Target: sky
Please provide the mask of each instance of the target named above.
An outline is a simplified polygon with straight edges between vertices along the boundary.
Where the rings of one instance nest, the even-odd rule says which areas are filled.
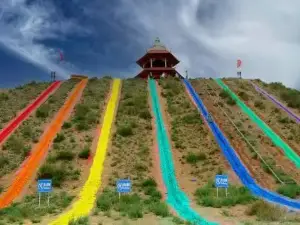
[[[180,61],[177,70],[183,74],[187,69],[190,77],[236,77],[236,62],[239,57],[242,61],[242,75],[246,78],[259,78],[267,82],[281,82],[290,87],[300,88],[300,28],[300,0],[294,0],[179,0],[88,0],[0,0],[0,87],[14,86],[34,80],[49,80],[51,71],[56,71],[62,80],[67,78],[73,73],[94,76],[110,75],[114,77],[132,77],[138,73],[140,69],[136,64],[136,60],[145,54],[147,49],[153,44],[154,40],[157,36]],[[64,60],[60,61],[59,50],[64,54]]]

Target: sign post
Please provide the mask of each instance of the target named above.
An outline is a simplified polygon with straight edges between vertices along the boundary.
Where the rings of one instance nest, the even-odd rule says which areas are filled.
[[[40,208],[41,197],[41,193],[48,193],[48,198],[47,202],[49,207],[50,203],[50,192],[52,192],[52,180],[50,179],[40,179],[42,180],[38,180],[37,187],[39,195],[39,206]]]
[[[225,188],[226,198],[228,194],[227,192],[228,186],[229,188],[228,176],[226,175],[216,175],[215,178],[215,185],[217,189],[217,198],[219,194],[218,191],[219,188]]]
[[[122,179],[118,180],[116,184],[117,188],[117,192],[119,193],[119,200],[121,196],[121,193],[127,193],[131,192],[131,181],[128,179]]]

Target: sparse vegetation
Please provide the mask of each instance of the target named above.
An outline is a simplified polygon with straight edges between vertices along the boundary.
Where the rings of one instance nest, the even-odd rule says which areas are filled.
[[[113,210],[118,212],[125,216],[127,216],[130,218],[142,218],[144,214],[150,212],[158,216],[164,217],[168,217],[170,214],[168,207],[166,204],[160,201],[162,197],[160,193],[156,188],[156,184],[153,179],[149,179],[141,182],[141,187],[144,191],[143,195],[145,195],[145,197],[141,197],[142,195],[135,193],[131,194],[121,195],[120,200],[118,195],[119,194],[111,189],[105,189],[99,197],[97,201],[97,206],[100,211],[105,212],[109,212]]]
[[[23,109],[32,101],[43,91],[49,86],[49,85],[48,81],[44,83],[30,83],[13,89],[9,89],[3,92],[0,92],[0,106],[1,104],[0,111],[0,131],[4,126],[5,124],[16,116],[19,111]]]
[[[78,184],[81,172],[84,168],[80,162],[80,160],[87,160],[91,153],[91,147],[95,131],[97,124],[100,120],[98,118],[99,117],[104,105],[104,100],[109,89],[109,84],[110,80],[106,79],[95,79],[89,81],[78,104],[72,113],[70,118],[64,123],[63,128],[60,133],[57,134],[54,140],[53,149],[49,151],[49,155],[45,164],[41,168],[39,172],[38,178],[43,178],[52,179],[53,185],[57,188],[62,188],[68,183],[67,187]],[[92,114],[98,115],[95,121],[90,122],[88,116]],[[77,125],[82,123],[83,124],[88,124],[87,129],[78,129]]]
[[[220,190],[219,193],[219,197],[216,196],[216,189],[213,183],[212,182],[208,182],[208,184],[201,188],[198,188],[195,194],[197,201],[198,204],[206,207],[210,207],[219,208],[223,206],[229,207],[237,205],[241,205],[248,204],[256,200],[253,196],[249,191],[249,190],[244,187],[229,186],[228,191],[228,195],[226,198],[225,191],[226,190]]]
[[[42,135],[45,124],[48,123],[63,104],[66,99],[68,94],[77,82],[78,81],[70,80],[63,83],[57,91],[43,104],[39,108],[36,113],[32,115],[26,120],[22,123],[14,133],[6,142],[2,147],[3,151],[3,159],[11,159],[7,163],[3,165],[0,171],[0,177],[12,171],[21,164],[21,163],[28,155],[34,143],[37,143],[41,135]],[[34,88],[34,84],[31,84],[30,90]]]
[[[251,205],[249,207],[246,212],[247,215],[252,216],[256,216],[259,221],[278,221],[283,217],[284,211],[281,209],[273,205],[271,205],[261,200],[257,201]]]
[[[112,148],[107,157],[110,162],[105,168],[110,168],[111,172],[109,178],[109,187],[114,187],[117,179],[130,177],[130,179],[134,181],[133,184],[134,193],[139,193],[139,189],[134,186],[148,177],[152,163],[149,149],[152,147],[151,133],[152,128],[151,123],[151,115],[148,100],[147,83],[143,80],[129,79],[123,81],[120,101],[116,119],[116,129],[113,135]]]
[[[59,193],[53,193],[51,196],[50,206],[48,208],[46,197],[41,199],[41,207],[38,207],[38,201],[36,195],[26,196],[24,200],[20,203],[16,203],[6,208],[0,210],[0,214],[1,222],[4,222],[6,224],[23,224],[23,220],[29,220],[34,223],[40,222],[43,216],[56,214],[66,207],[72,202],[73,196],[69,196],[64,192]]]

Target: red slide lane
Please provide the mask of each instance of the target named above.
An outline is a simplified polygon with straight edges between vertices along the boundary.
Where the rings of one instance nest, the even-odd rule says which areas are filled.
[[[21,114],[16,117],[5,127],[0,131],[0,144],[13,132],[16,127],[20,124],[44,101],[48,98],[51,93],[52,92],[57,88],[58,88],[62,81],[55,81],[43,92],[37,97],[35,101],[26,107]]]

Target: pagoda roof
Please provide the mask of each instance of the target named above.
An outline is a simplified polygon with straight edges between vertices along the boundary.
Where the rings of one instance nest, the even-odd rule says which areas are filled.
[[[175,65],[179,63],[179,60],[166,48],[164,44],[161,43],[159,38],[156,38],[152,47],[147,50],[147,53],[138,60],[137,59],[137,64],[139,64],[141,66],[143,63],[144,62],[150,58],[150,56],[156,54],[167,55],[169,61],[171,61],[171,63]]]

